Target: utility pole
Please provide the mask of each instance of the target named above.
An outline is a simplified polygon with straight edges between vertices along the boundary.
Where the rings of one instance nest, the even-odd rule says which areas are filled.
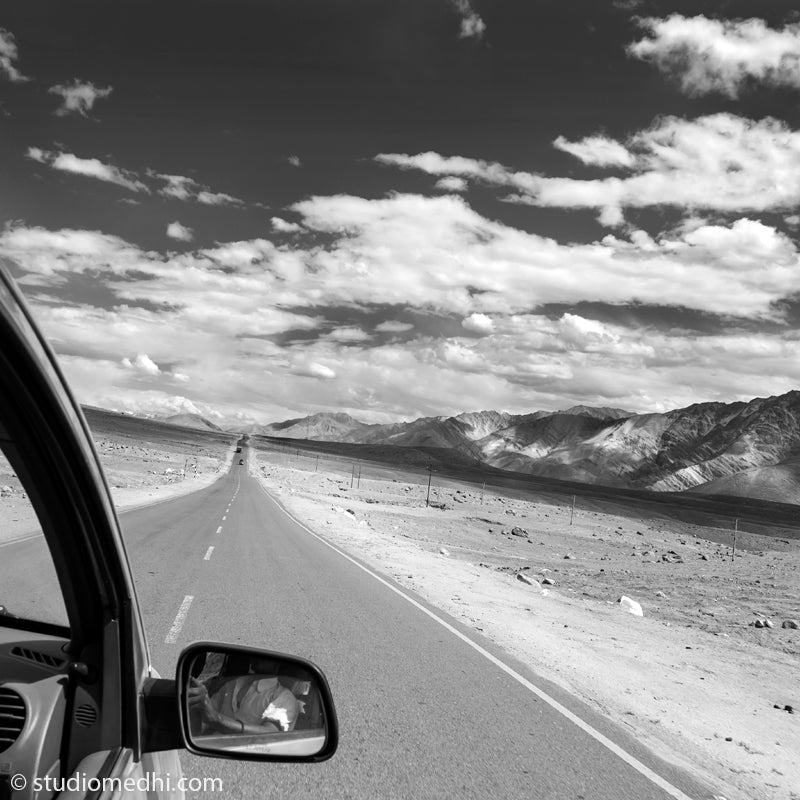
[[[573,500],[571,510],[570,521],[570,525],[571,527],[573,523],[574,511],[575,509],[576,495],[573,495]]]
[[[736,560],[735,559],[736,551],[736,544],[738,528],[738,524],[739,518],[735,518],[735,522],[733,536],[733,540],[732,561]]]
[[[315,472],[318,471],[319,455],[318,453],[316,456],[316,459]]]
[[[361,465],[359,461],[359,466],[357,482],[357,489],[360,489],[361,469]]]
[[[480,504],[483,505],[484,501],[484,495],[486,483],[484,479],[482,486],[482,488],[480,498]]]
[[[355,465],[353,462],[351,472],[351,481],[350,488],[353,488],[355,475]]]
[[[429,474],[427,492],[426,503],[426,507],[430,506],[429,505],[430,497],[430,492],[432,475],[433,467],[429,464],[426,468]]]

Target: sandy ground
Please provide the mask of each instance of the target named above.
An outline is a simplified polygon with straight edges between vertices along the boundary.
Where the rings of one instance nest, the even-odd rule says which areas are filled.
[[[210,485],[229,469],[233,455],[233,444],[214,443],[206,444],[172,442],[164,444],[135,441],[128,436],[104,436],[94,437],[117,511],[123,511],[189,493]],[[0,452],[0,542],[20,538],[40,530],[36,515],[18,478]]]
[[[734,561],[729,547],[701,537],[720,538],[719,533],[684,524],[577,511],[570,525],[570,509],[489,494],[458,483],[433,488],[434,507],[425,507],[426,486],[380,471],[380,478],[363,477],[353,488],[349,465],[334,473],[332,466],[258,452],[251,460],[251,469],[288,510],[321,535],[471,627],[546,678],[566,688],[627,729],[663,757],[686,768],[713,787],[712,797],[743,800],[800,799],[800,714],[784,710],[785,705],[800,710],[800,631],[782,628],[783,620],[800,617],[800,543],[742,535]],[[644,616],[633,616],[617,602],[623,594],[641,604]],[[754,621],[768,618],[775,627],[756,629]],[[520,574],[539,583],[523,583]]]

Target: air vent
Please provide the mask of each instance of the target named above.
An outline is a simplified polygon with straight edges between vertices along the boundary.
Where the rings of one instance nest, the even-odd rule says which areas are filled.
[[[11,649],[12,655],[43,665],[56,669],[60,668],[64,664],[64,660],[53,656],[26,648],[16,646]]]
[[[0,686],[0,752],[5,751],[16,741],[24,726],[26,718],[26,707],[23,699],[16,691]]]
[[[75,720],[78,725],[86,728],[90,727],[97,721],[98,713],[95,707],[89,704],[82,704],[75,709]]]

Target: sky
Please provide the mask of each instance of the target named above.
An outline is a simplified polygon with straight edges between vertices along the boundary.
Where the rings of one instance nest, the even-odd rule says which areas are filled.
[[[657,413],[699,402],[745,400],[788,392],[800,385],[800,16],[789,3],[634,0],[194,0],[47,0],[5,0],[0,15],[0,257],[16,277],[81,403],[140,414],[198,413],[223,425],[272,422],[319,412],[346,412],[366,422],[384,422],[489,409],[520,413],[588,405]]]

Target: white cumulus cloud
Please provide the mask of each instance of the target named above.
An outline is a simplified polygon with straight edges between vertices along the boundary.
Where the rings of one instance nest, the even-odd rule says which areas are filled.
[[[459,38],[470,38],[480,40],[485,32],[486,26],[483,20],[474,10],[469,0],[452,0],[452,4],[460,15],[460,27]]]
[[[279,217],[273,216],[270,221],[274,230],[284,233],[292,233],[302,231],[302,226],[296,223],[289,222]]]
[[[649,36],[629,45],[628,52],[633,56],[653,63],[661,71],[676,78],[685,92],[690,95],[716,93],[735,98],[749,83],[800,89],[800,25],[793,23],[779,29],[770,28],[762,19],[717,20],[701,16],[690,17],[674,14],[666,18],[646,18],[639,21]]]
[[[62,104],[55,112],[59,117],[75,113],[88,118],[97,100],[109,97],[113,91],[112,87],[99,87],[90,82],[83,82],[76,78],[71,83],[54,85],[48,89],[48,93],[57,95],[62,98]]]
[[[488,335],[494,331],[494,324],[491,318],[487,315],[480,313],[473,313],[462,321],[462,326],[467,330],[484,335]]]
[[[15,37],[10,31],[0,28],[0,75],[5,76],[9,81],[17,83],[25,82],[31,79],[21,73],[16,65],[19,55]]]
[[[139,353],[134,359],[124,358],[121,363],[127,368],[135,370],[148,375],[154,376],[159,375],[161,371],[157,364],[146,354]]]
[[[194,230],[183,225],[177,221],[168,224],[166,233],[168,237],[181,241],[188,242],[192,241],[194,237]]]

